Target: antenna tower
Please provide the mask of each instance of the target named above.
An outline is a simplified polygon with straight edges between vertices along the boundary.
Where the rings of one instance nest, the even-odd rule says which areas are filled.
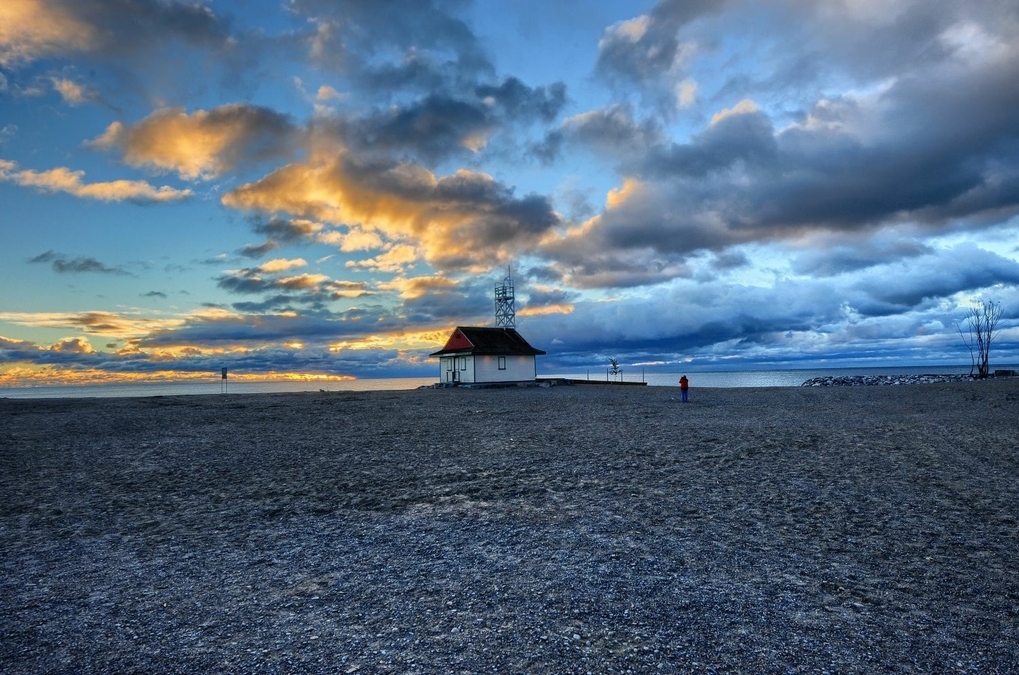
[[[495,285],[495,313],[496,327],[507,328],[515,328],[515,306],[514,287],[509,266],[507,269],[507,275],[501,284]]]

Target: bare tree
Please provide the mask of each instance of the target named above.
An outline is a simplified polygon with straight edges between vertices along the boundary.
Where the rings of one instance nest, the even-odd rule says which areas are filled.
[[[613,376],[615,380],[616,376],[622,372],[622,371],[616,358],[610,358],[610,366],[609,371]]]
[[[989,374],[989,357],[992,340],[998,334],[997,325],[1001,315],[1001,307],[1000,302],[986,301],[972,307],[966,321],[967,329],[965,333],[961,325],[957,326],[959,333],[970,352],[971,358],[971,376],[975,367],[978,378],[986,378]]]

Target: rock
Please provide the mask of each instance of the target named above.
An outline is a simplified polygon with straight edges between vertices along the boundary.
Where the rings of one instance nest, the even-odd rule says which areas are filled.
[[[924,384],[950,382],[969,381],[977,379],[970,375],[942,374],[922,374],[918,375],[901,375],[897,376],[881,375],[826,376],[809,379],[800,385],[804,387],[859,386],[870,386]]]

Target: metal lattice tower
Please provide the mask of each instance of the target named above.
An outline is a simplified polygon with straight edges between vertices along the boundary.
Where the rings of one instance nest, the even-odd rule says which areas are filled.
[[[507,276],[503,281],[501,285],[497,284],[495,287],[495,313],[496,327],[507,328],[515,328],[515,298],[513,281],[508,267],[507,270]]]

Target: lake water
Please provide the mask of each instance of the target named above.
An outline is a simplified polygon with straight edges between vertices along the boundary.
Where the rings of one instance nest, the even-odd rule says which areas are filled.
[[[780,387],[799,386],[805,381],[818,377],[863,375],[868,376],[886,375],[957,374],[964,375],[970,372],[969,366],[912,366],[906,367],[805,369],[724,371],[702,372],[691,371],[663,373],[643,373],[638,370],[624,370],[620,379],[629,382],[645,382],[650,386],[678,386],[678,378],[685,373],[690,381],[691,388],[699,387],[720,388],[745,387]],[[546,377],[565,377],[573,379],[612,380],[612,376],[604,371],[585,373],[563,373]],[[1019,369],[1013,365],[1003,365],[994,368]]]
[[[861,375],[969,374],[969,366],[913,367],[773,370],[754,370],[719,372],[686,371],[692,387],[780,387],[799,386],[805,381],[815,377]],[[129,397],[222,394],[222,380],[210,378],[207,382],[166,382],[70,386],[0,387],[0,398],[69,398],[92,397]],[[229,394],[303,392],[323,390],[332,391],[362,391],[409,390],[438,383],[438,375],[431,377],[363,379],[335,382],[256,382],[228,381]],[[679,372],[643,372],[625,369],[616,379],[628,382],[645,382],[650,386],[678,386]],[[538,377],[559,377],[582,380],[606,379],[605,371],[585,372],[540,373]],[[1002,365],[995,368],[1019,369],[1018,365]]]

